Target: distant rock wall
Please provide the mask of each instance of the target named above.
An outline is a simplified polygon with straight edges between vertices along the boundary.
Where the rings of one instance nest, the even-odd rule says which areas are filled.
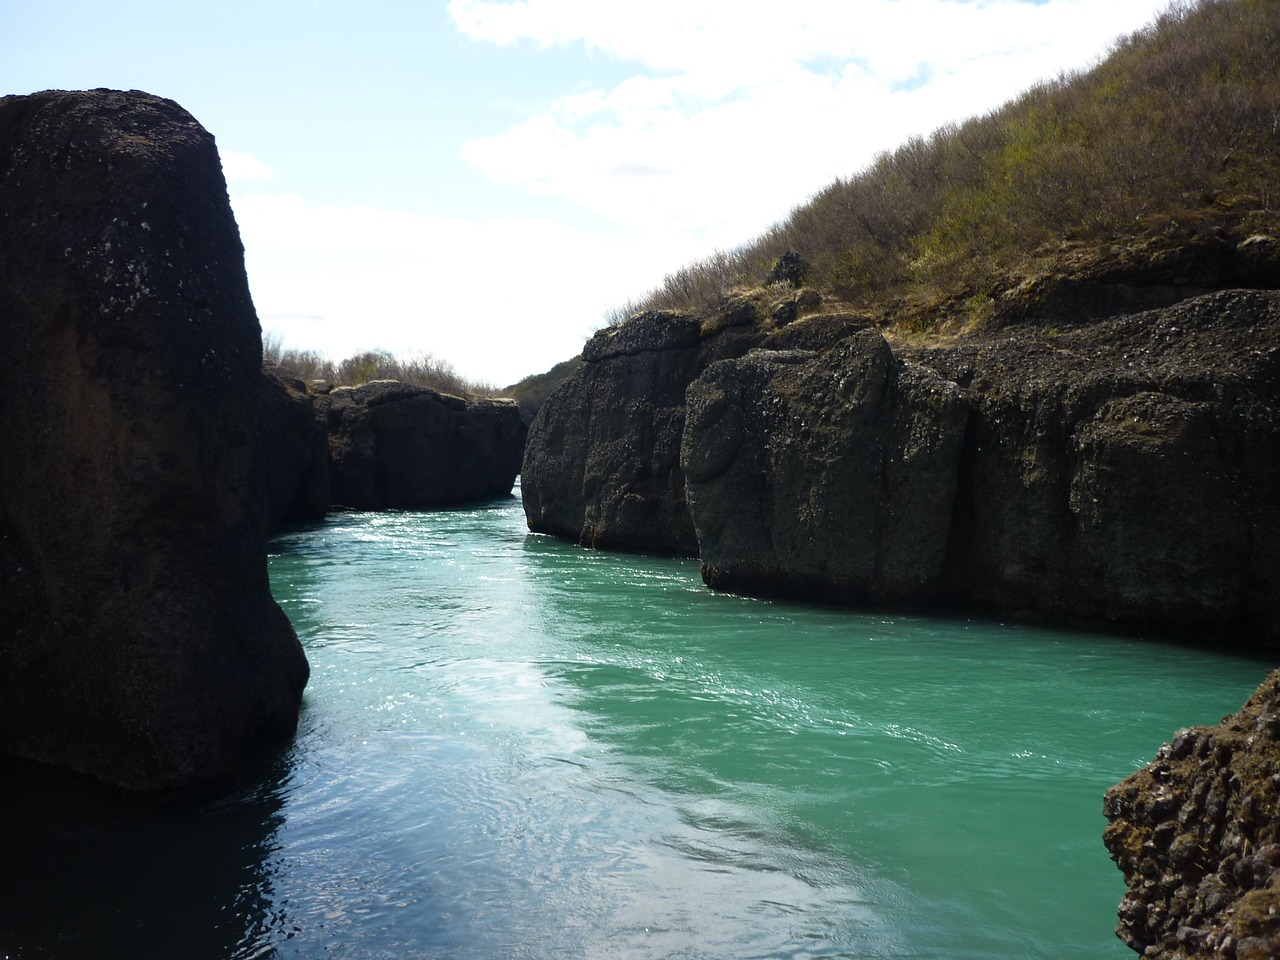
[[[940,607],[1267,645],[1280,644],[1280,304],[1280,293],[1227,291],[1194,297],[1166,308],[1059,328],[1034,324],[961,338],[948,347],[891,349],[879,333],[840,316],[797,317],[789,305],[742,297],[712,317],[648,313],[595,337],[583,353],[584,365],[552,394],[532,425],[521,477],[529,526],[592,545],[698,554],[708,584],[728,590],[929,608]]]
[[[396,381],[374,381],[355,387],[337,387],[317,380],[309,384],[270,368],[262,376],[264,418],[258,450],[266,473],[271,526],[322,519],[332,508],[363,510],[438,508],[510,495],[520,468],[527,429],[515,401],[506,399],[463,398]]]
[[[1159,960],[1270,960],[1280,953],[1280,673],[1272,672],[1239,713],[1225,718],[1220,726],[1182,729],[1160,750],[1153,763],[1107,791],[1103,808],[1109,823],[1103,837],[1129,888],[1120,904],[1117,936],[1141,955]]]
[[[272,530],[283,523],[321,520],[328,512],[331,498],[327,406],[319,406],[304,382],[275,370],[264,370],[260,378],[260,419],[258,435],[258,448],[265,484],[269,526]]]
[[[134,791],[186,787],[232,777],[262,746],[293,732],[308,667],[297,638],[268,589],[265,555],[267,510],[256,447],[260,407],[260,338],[243,266],[243,254],[213,138],[179,105],[140,92],[54,92],[0,99],[0,357],[5,383],[0,412],[0,752],[64,767]]]
[[[331,498],[333,504],[361,510],[408,509],[443,506],[509,495],[520,467],[527,430],[515,401],[503,399],[466,399],[395,381],[375,381],[358,386],[333,389],[323,400],[328,419]]]

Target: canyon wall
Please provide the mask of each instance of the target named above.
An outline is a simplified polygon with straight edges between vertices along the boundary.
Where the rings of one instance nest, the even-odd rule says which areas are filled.
[[[766,293],[737,299],[712,315],[648,314],[596,335],[583,353],[584,365],[552,394],[531,427],[522,478],[529,528],[600,546],[698,555],[710,586],[741,592],[928,609],[949,609],[1264,646],[1280,641],[1280,294],[1270,291],[1185,289],[1182,301],[1150,311],[1079,310],[1073,325],[1051,297],[1038,305],[1055,324],[1024,318],[935,343],[891,346],[878,330],[845,315],[795,309],[805,291],[777,302]]]

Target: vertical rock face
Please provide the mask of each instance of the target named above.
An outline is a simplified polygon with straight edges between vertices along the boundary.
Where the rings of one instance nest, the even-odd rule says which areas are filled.
[[[587,545],[697,555],[698,542],[684,496],[685,480],[679,454],[684,429],[686,388],[713,360],[740,355],[762,339],[750,328],[756,318],[753,304],[742,302],[707,323],[679,313],[655,312],[640,315],[622,327],[597,333],[583,351],[584,366],[558,387],[531,426],[522,469],[522,494],[530,530],[555,534]]]
[[[1274,671],[1237,714],[1226,718],[1219,726],[1180,730],[1150,765],[1109,790],[1103,803],[1108,824],[1103,837],[1129,888],[1120,905],[1117,936],[1141,955],[1159,960],[1225,958],[1233,960],[1268,960],[1280,955],[1280,673]]]
[[[944,590],[952,602],[995,612],[1252,642],[1258,645],[1280,644],[1280,420],[1280,297],[1271,292],[1229,291],[1199,297],[1166,309],[1122,317],[1044,337],[1023,333],[933,353],[921,358],[964,384],[971,412]]]
[[[465,399],[397,381],[375,381],[352,388],[336,388],[325,399],[328,411],[331,496],[335,505],[366,510],[436,507],[510,494],[519,469],[527,429],[513,399]]]
[[[261,342],[243,268],[243,254],[212,137],[178,105],[143,93],[52,92],[0,100],[0,361],[5,386],[0,413],[0,750],[61,766],[134,790],[184,787],[232,775],[263,742],[293,731],[308,669],[296,636],[268,590],[265,561],[266,509],[256,453]]]
[[[892,350],[880,334],[834,316],[799,319],[732,308],[723,316],[644,315],[591,341],[582,366],[551,395],[532,425],[522,484],[529,527],[601,546],[698,554],[709,585],[739,591],[922,607],[937,604],[995,614],[1280,646],[1280,293],[1224,290],[1153,311],[1089,322],[1062,331],[1033,328],[973,335],[943,347]]]
[[[318,405],[302,381],[279,371],[264,369],[260,381],[261,394],[258,451],[262,461],[268,508],[268,525],[273,529],[283,522],[300,522],[322,520],[330,504],[330,479],[328,465],[328,437],[327,406]]]
[[[552,394],[548,401],[551,411],[533,421],[522,474],[522,493],[530,529],[564,536],[585,544],[692,553],[698,548],[683,497],[683,479],[678,454],[684,415],[684,390],[698,370],[698,322],[677,314],[653,313],[629,326],[623,339],[597,334],[584,350],[585,369]]]
[[[956,386],[927,371],[897,362],[881,334],[865,329],[829,352],[756,350],[741,359],[716,362],[690,388],[682,451],[689,506],[698,535],[704,576],[710,586],[742,592],[783,593],[827,599],[922,603],[934,599],[942,575],[967,412]]]

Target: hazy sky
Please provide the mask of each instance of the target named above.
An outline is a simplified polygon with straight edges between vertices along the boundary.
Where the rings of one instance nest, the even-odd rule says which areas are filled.
[[[217,138],[244,243],[250,284],[263,326],[292,347],[317,349],[337,359],[364,348],[435,353],[466,375],[501,386],[576,354],[607,309],[644,292],[688,260],[750,240],[837,176],[851,174],[907,137],[996,106],[1038,79],[1095,62],[1116,37],[1149,23],[1165,0],[469,0],[252,0],[188,3],[177,0],[0,0],[0,93],[104,87],[141,89],[179,101]]]

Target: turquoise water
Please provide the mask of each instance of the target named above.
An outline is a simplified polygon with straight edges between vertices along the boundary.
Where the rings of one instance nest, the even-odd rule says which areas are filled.
[[[1102,791],[1147,761],[1180,725],[1213,722],[1239,706],[1267,669],[1257,660],[1095,635],[797,606],[708,593],[694,562],[592,552],[526,532],[518,499],[467,511],[343,515],[272,541],[272,587],[302,636],[313,668],[296,743],[269,770],[230,799],[184,807],[144,808],[10,772],[2,807],[6,865],[21,864],[0,928],[0,957],[701,958],[1119,958],[1132,956],[1112,935],[1122,882],[1100,842]]]

